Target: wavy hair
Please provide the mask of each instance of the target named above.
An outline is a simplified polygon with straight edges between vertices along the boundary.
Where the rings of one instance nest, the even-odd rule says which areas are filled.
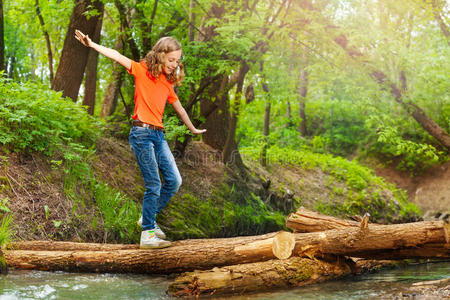
[[[159,39],[153,47],[151,51],[149,51],[143,60],[146,64],[148,70],[147,75],[152,78],[158,78],[163,72],[164,67],[163,60],[164,55],[173,51],[181,50],[181,45],[177,39],[170,37],[164,37]],[[170,74],[165,74],[169,82],[176,85],[180,85],[180,83],[184,76],[184,68],[181,62],[180,62],[177,69]]]

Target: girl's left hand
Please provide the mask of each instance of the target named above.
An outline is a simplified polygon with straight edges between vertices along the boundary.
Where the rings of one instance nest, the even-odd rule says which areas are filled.
[[[197,129],[195,128],[191,130],[191,133],[195,135],[196,135],[202,134],[208,130],[205,129]]]

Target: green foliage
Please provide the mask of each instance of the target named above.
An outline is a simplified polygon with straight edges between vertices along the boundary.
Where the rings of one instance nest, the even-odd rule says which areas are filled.
[[[75,155],[94,144],[101,133],[101,121],[93,118],[80,106],[62,98],[61,94],[50,90],[40,85],[29,82],[18,83],[0,78],[0,143],[6,146],[13,151],[33,151],[42,152],[47,155],[51,155],[56,152],[63,152],[67,155]]]
[[[200,199],[190,193],[186,193],[180,197],[176,197],[172,199],[164,213],[158,217],[162,222],[170,227],[168,233],[171,238],[179,239],[192,238],[219,237],[227,237],[257,234],[279,230],[284,227],[285,216],[279,212],[273,211],[264,204],[259,197],[253,194],[241,193],[231,186],[224,184],[221,187],[214,191],[212,197],[205,200]]]
[[[141,230],[137,227],[136,223],[140,215],[140,210],[136,203],[134,202],[125,195],[115,190],[105,183],[97,183],[95,186],[95,199],[103,216],[107,233],[113,235],[110,239],[128,243],[132,243],[136,241]]]
[[[104,227],[104,238],[110,241],[127,243],[137,241],[140,230],[137,226],[136,223],[140,215],[140,208],[134,201],[122,193],[111,187],[107,184],[97,179],[91,168],[88,155],[83,155],[70,158],[66,158],[64,170],[66,174],[64,178],[64,192],[74,203],[72,216],[74,224],[78,224],[85,227],[87,222],[92,229],[97,230],[98,220],[90,212],[90,221],[85,210],[94,207],[98,207]],[[55,227],[59,224],[54,222]]]
[[[405,193],[383,179],[375,175],[373,170],[361,165],[355,160],[349,161],[341,157],[335,157],[329,154],[321,154],[306,150],[299,151],[287,148],[281,148],[277,146],[271,146],[267,152],[267,162],[271,164],[284,164],[298,166],[304,169],[311,169],[318,168],[330,175],[336,180],[346,184],[346,201],[342,203],[338,202],[320,202],[316,205],[316,209],[324,213],[334,215],[347,215],[362,214],[368,211],[372,216],[373,220],[387,221],[389,222],[396,221],[395,216],[399,214],[410,220],[417,218],[420,212],[416,206],[407,202],[407,198]],[[258,151],[254,149],[249,148],[240,150],[246,158],[258,160]],[[340,195],[344,194],[343,189],[332,189],[333,193]]]
[[[381,145],[379,147],[381,153],[391,159],[394,157],[402,157],[402,161],[398,164],[397,168],[404,170],[408,170],[413,174],[421,171],[444,160],[448,159],[443,151],[438,151],[434,146],[424,143],[418,143],[403,139],[395,128],[386,127],[379,130],[378,135],[378,141]]]
[[[10,214],[0,214],[1,218],[0,229],[0,249],[4,248],[11,240],[12,235],[13,233],[12,228],[13,216]]]

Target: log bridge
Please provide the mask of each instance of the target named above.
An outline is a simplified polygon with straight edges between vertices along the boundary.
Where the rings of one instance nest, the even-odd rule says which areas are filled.
[[[140,250],[137,245],[127,245],[42,241],[27,241],[13,243],[4,253],[9,268],[55,271],[115,273],[179,274],[169,287],[169,295],[185,297],[189,296],[245,293],[281,288],[296,287],[340,277],[347,274],[359,272],[367,260],[396,260],[410,258],[441,258],[450,259],[450,225],[442,221],[434,221],[387,225],[382,225],[369,223],[369,216],[365,215],[359,222],[321,215],[300,207],[297,211],[288,217],[286,226],[295,232],[282,232],[253,236],[217,239],[203,239],[175,241],[170,248],[150,250]]]

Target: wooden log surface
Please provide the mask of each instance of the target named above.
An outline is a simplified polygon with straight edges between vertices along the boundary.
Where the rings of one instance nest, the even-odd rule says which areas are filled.
[[[347,220],[335,217],[324,215],[307,209],[301,206],[295,213],[290,214],[286,220],[286,227],[293,230],[295,232],[316,232],[337,229],[342,229],[354,227],[360,227],[361,221]],[[376,226],[378,224],[371,224],[372,226]]]
[[[217,239],[206,239],[175,241],[171,247],[162,249],[142,250],[136,245],[112,245],[64,242],[26,242],[14,243],[11,248],[5,252],[5,258],[9,267],[20,269],[33,269],[53,271],[57,270],[81,272],[95,272],[164,274],[184,272],[199,269],[210,269],[217,266],[222,266],[268,260],[274,258],[271,247],[272,239],[276,233],[264,234],[266,235]],[[246,247],[251,251],[238,253],[235,249],[252,242],[259,248],[258,241],[270,244],[263,250],[251,250],[251,247]]]
[[[296,257],[294,257],[284,260],[272,260],[261,262],[222,267],[206,271],[197,271],[185,273],[177,277],[169,286],[168,293],[173,296],[184,297],[206,295],[218,295],[247,293],[285,288],[297,287],[320,282],[337,278],[347,274],[351,273],[351,267],[343,260],[338,259],[336,262],[328,262],[320,260]]]
[[[183,272],[198,269],[210,269],[214,267],[264,261],[275,258],[273,251],[275,233],[258,236],[217,239],[209,239],[176,241],[170,248],[151,250],[144,250],[136,249],[136,245],[118,245],[84,244],[57,242],[48,245],[44,243],[26,244],[15,243],[15,250],[5,250],[5,258],[9,266],[13,268],[89,272],[142,273],[163,274]],[[294,233],[295,245],[292,255],[304,257],[321,257],[328,254],[367,258],[388,259],[421,258],[450,258],[448,229],[449,225],[441,221],[432,221],[390,225],[375,225],[369,224],[367,228],[361,230],[359,226],[338,230],[330,230],[322,232],[302,233]],[[20,250],[20,246],[27,247],[34,250]],[[39,252],[39,247],[48,247]]]
[[[292,255],[306,257],[317,257],[328,254],[367,258],[371,259],[375,256],[379,259],[431,258],[437,257],[442,258],[446,258],[450,257],[449,246],[449,225],[442,221],[430,221],[426,222],[422,222],[388,225],[378,225],[368,224],[367,228],[361,229],[359,225],[342,229],[329,230],[321,232],[299,233],[294,233],[295,243],[295,247]],[[259,241],[238,247],[234,250],[239,253],[249,253],[255,249],[259,249],[259,251],[269,251],[263,248],[270,247],[271,243],[263,241]]]

